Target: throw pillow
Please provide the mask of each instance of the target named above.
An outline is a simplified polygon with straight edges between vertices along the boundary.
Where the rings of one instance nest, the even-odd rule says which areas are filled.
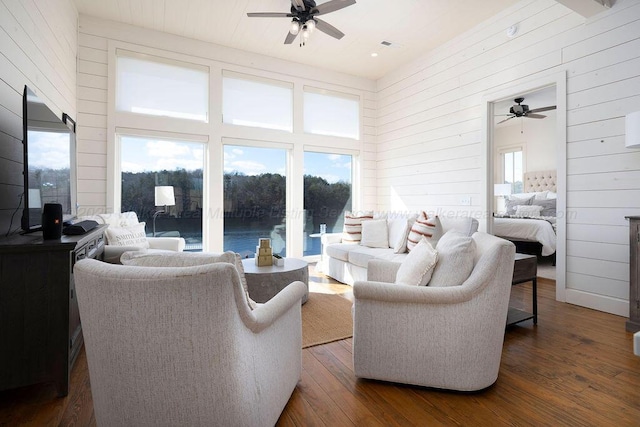
[[[434,247],[443,234],[443,229],[440,221],[437,215],[430,217],[423,211],[419,217],[415,221],[412,226],[407,239],[407,248],[409,252],[416,246],[422,237],[425,237]]]
[[[418,243],[405,258],[397,271],[395,283],[400,284],[419,286],[426,286],[431,278],[438,259],[438,253],[428,241],[423,236]]]
[[[542,206],[536,205],[518,205],[516,208],[515,216],[531,217],[536,216],[541,216]]]
[[[412,226],[418,215],[410,215],[410,216],[391,218],[387,220],[388,222],[389,246],[393,248],[395,254],[407,252],[407,239]]]
[[[121,213],[101,214],[96,215],[101,218],[101,221],[96,221],[102,224],[107,224],[111,226],[121,227],[125,227],[132,226],[138,224],[138,218],[136,213],[131,211]]]
[[[388,232],[387,221],[384,219],[372,219],[374,220],[362,221],[362,228],[360,245],[373,248],[389,248]]]
[[[515,198],[511,197],[505,200],[506,214],[510,215],[514,215],[516,211],[517,206],[527,205],[531,205],[532,201],[535,196],[531,196],[525,199],[515,197]]]
[[[542,208],[540,215],[543,216],[556,217],[557,213],[556,208],[556,204],[557,200],[555,199],[533,200],[532,204],[537,206],[541,206]]]
[[[442,236],[436,247],[438,254],[438,261],[428,286],[440,287],[461,285],[469,276],[473,270],[475,250],[475,243],[472,238],[456,230],[450,230]]]
[[[127,227],[119,227],[112,225],[106,228],[105,234],[109,245],[118,246],[137,247],[135,248],[146,249],[150,247],[146,236],[145,227],[145,222],[141,222]]]
[[[250,298],[248,288],[240,255],[231,251],[228,251],[220,254],[204,253],[158,253],[136,252],[125,252],[121,257],[121,263],[124,265],[129,265],[149,267],[186,267],[203,265],[224,262],[232,264],[236,267],[250,308],[254,309],[258,304]]]
[[[373,212],[365,212],[357,213],[345,212],[342,240],[345,243],[357,243],[361,241],[362,222],[364,221],[373,219]]]

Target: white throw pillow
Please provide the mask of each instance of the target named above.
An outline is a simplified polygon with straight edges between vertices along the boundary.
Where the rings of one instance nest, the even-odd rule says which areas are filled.
[[[398,217],[388,219],[389,246],[393,248],[395,254],[407,252],[407,239],[412,226],[418,216],[415,214],[407,217]]]
[[[407,248],[409,252],[415,247],[422,237],[426,237],[429,242],[434,246],[435,246],[443,234],[443,229],[438,216],[436,215],[429,217],[426,212],[423,211],[420,216],[416,219],[411,228],[407,240]]]
[[[122,255],[120,260],[123,265],[128,265],[148,267],[187,267],[211,264],[222,262],[233,264],[238,272],[250,309],[257,307],[257,303],[250,298],[244,270],[240,255],[231,251],[228,251],[220,254],[212,253],[182,253],[178,252],[162,253],[134,252],[126,252]]]
[[[549,191],[546,196],[547,199],[556,199],[557,197],[557,193],[555,192]]]
[[[132,226],[138,224],[138,218],[136,213],[132,211],[120,213],[102,214],[97,215],[103,220],[98,222],[102,224],[107,224],[111,226],[122,227],[127,227]]]
[[[543,206],[535,205],[517,205],[516,208],[515,216],[540,216],[543,208]]]
[[[438,253],[424,236],[405,258],[397,271],[395,283],[400,284],[418,286],[426,286],[431,278],[438,259]]]
[[[362,221],[362,233],[360,244],[363,246],[374,248],[389,248],[388,229],[386,219],[373,219],[373,220]]]
[[[472,271],[474,266],[475,244],[472,238],[456,230],[450,230],[444,234],[438,242],[436,249],[438,253],[438,261],[428,286],[438,287],[453,286],[460,285],[468,278]]]
[[[150,247],[146,236],[145,227],[145,222],[141,222],[127,227],[119,227],[111,225],[107,228],[105,233],[107,238],[108,245],[118,246],[137,247],[135,248],[146,249]]]
[[[369,212],[371,211],[354,213],[345,211],[342,239],[343,243],[357,243],[361,241],[362,226],[362,222],[373,219],[373,212]]]

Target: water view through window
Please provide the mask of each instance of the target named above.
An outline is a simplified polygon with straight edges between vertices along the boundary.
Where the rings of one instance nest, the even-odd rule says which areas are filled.
[[[155,236],[182,237],[186,240],[186,251],[202,251],[202,225],[204,146],[202,143],[129,136],[121,136],[121,212],[135,211],[140,222],[145,222],[147,235],[152,237],[155,223]],[[159,200],[160,205],[156,206],[156,193],[154,189],[158,186],[168,186],[173,188],[173,200]]]
[[[305,168],[304,179],[304,206],[305,212],[304,235],[304,255],[316,255],[321,253],[321,245],[320,238],[321,226],[324,225],[327,233],[342,232],[344,212],[351,210],[352,156],[346,155],[311,152],[305,152],[304,159]]]
[[[273,254],[286,255],[286,150],[280,149],[225,145],[224,153],[224,250],[237,252],[244,258],[253,258],[260,238],[270,238]]]

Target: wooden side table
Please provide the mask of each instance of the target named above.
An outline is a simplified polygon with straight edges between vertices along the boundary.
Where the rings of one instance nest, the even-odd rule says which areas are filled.
[[[537,257],[534,255],[516,253],[515,256],[513,277],[511,286],[532,281],[532,313],[527,312],[513,307],[509,307],[507,319],[507,327],[532,318],[534,325],[537,324]]]
[[[256,266],[253,258],[242,259],[245,276],[250,297],[255,301],[259,303],[265,303],[293,281],[301,281],[307,285],[307,291],[302,300],[303,305],[307,301],[308,297],[308,263],[304,260],[292,258],[284,258],[284,266]]]

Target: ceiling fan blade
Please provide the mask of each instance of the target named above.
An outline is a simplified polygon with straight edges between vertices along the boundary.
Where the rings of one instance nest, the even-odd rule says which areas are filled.
[[[547,111],[556,109],[556,108],[555,104],[554,106],[543,107],[534,109],[533,110],[529,110],[529,113],[535,113]]]
[[[513,118],[516,116],[512,116],[510,117],[509,117],[497,123],[498,124],[500,124],[512,119]]]
[[[284,42],[284,44],[292,44],[295,39],[296,39],[297,35],[292,34],[289,32],[288,32]]]
[[[317,29],[339,40],[345,35],[342,32],[330,24],[324,21],[317,18],[313,18],[316,22],[316,29]]]
[[[541,119],[546,117],[545,115],[537,114],[531,114],[529,113],[524,116],[524,117],[537,119]]]
[[[249,17],[292,17],[294,16],[290,13],[286,13],[268,12],[264,12],[262,13],[258,12],[256,13],[247,13],[248,18]]]
[[[305,11],[305,7],[304,2],[303,0],[291,0],[292,5],[296,10],[301,11]]]
[[[351,5],[355,4],[357,2],[354,0],[332,0],[325,3],[319,5],[312,9],[312,13],[316,15],[320,15],[330,13],[342,9]]]

